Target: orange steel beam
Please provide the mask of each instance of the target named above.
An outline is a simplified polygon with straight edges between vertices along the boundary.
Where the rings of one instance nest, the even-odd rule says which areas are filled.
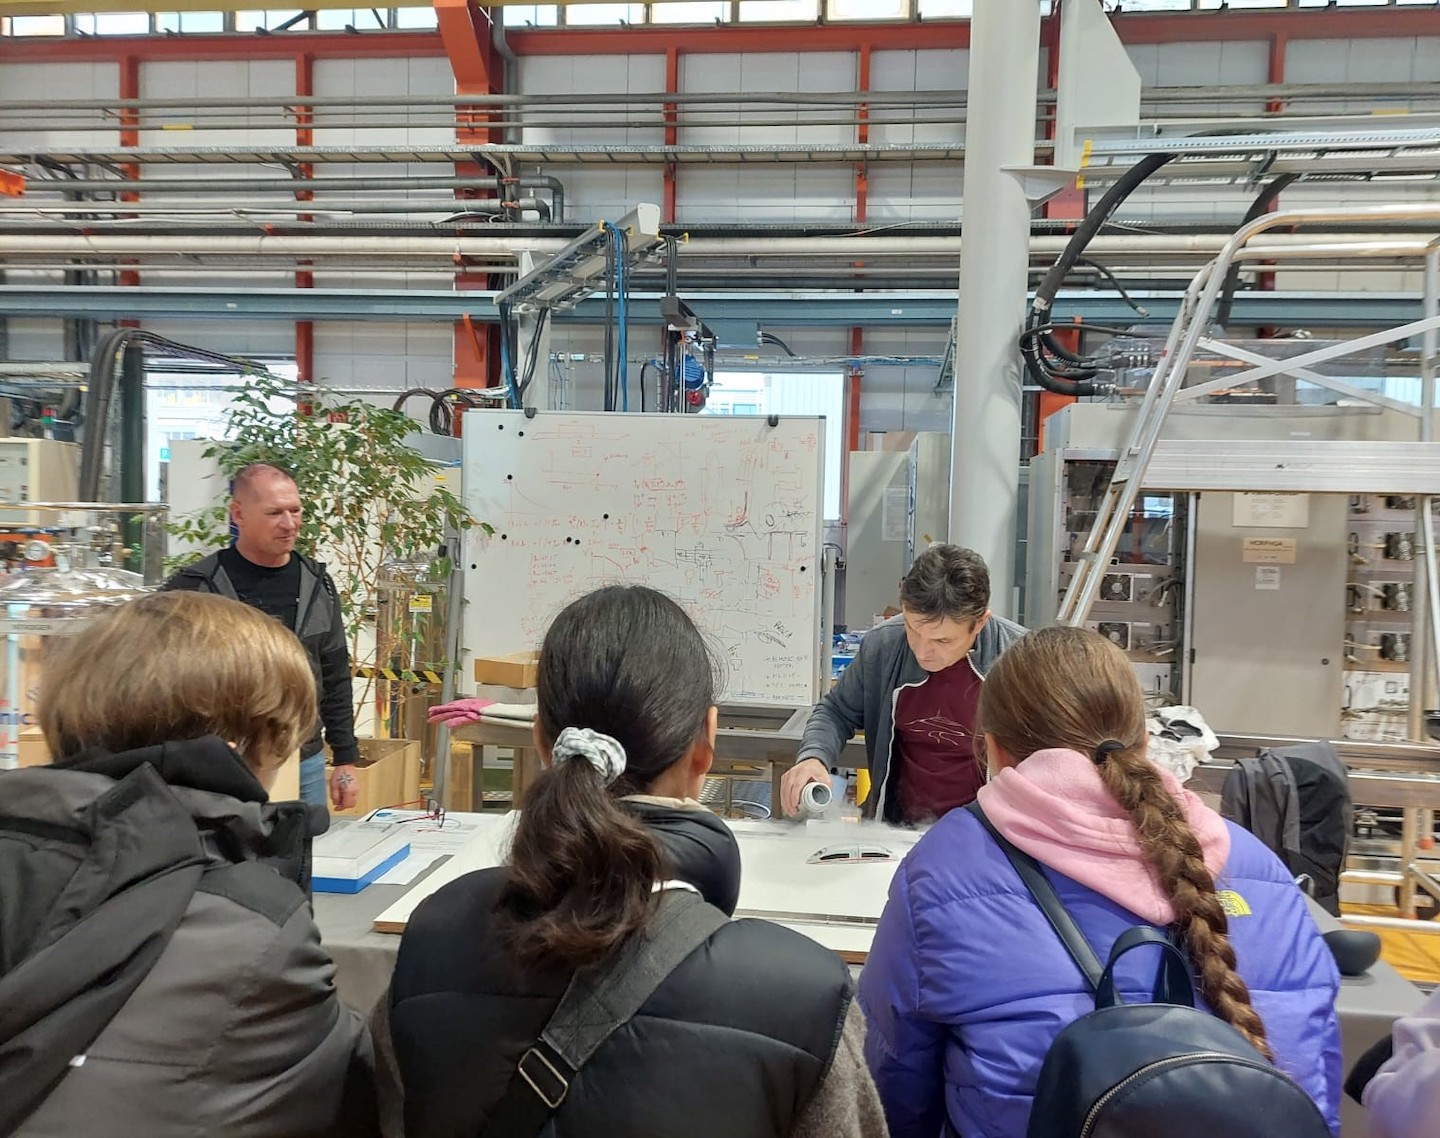
[[[295,326],[295,352],[298,380],[302,383],[315,382],[314,327],[312,321],[298,321]],[[295,57],[295,94],[301,98],[314,96],[313,79],[314,56],[307,52],[300,52]],[[295,110],[296,146],[307,147],[314,145],[313,108],[309,104],[297,103]],[[314,288],[314,274],[306,269],[295,272],[296,288]],[[301,178],[309,179],[313,177],[313,163],[304,163],[299,166]],[[297,190],[294,195],[298,201],[310,201],[315,198],[312,190]],[[296,217],[302,223],[312,222],[314,216],[306,214]]]
[[[1077,401],[1073,397],[1063,396],[1043,390],[1039,395],[1038,411],[1036,420],[1037,452],[1044,452],[1044,422],[1051,414]],[[1073,352],[1079,353],[1081,342],[1081,331],[1078,318],[1074,330],[1056,330],[1053,334],[1059,344]]]
[[[140,98],[140,60],[135,54],[126,53],[119,57],[118,95],[121,100],[135,100]],[[127,107],[119,111],[119,141],[122,148],[135,148],[139,146],[139,116],[135,109]],[[133,270],[123,270],[117,275],[121,286],[138,286],[141,282],[140,274]],[[134,182],[140,179],[139,165],[126,162],[119,167],[125,179]],[[134,192],[121,192],[118,196],[119,200],[132,202],[139,201],[139,194]]]
[[[1086,197],[1084,191],[1074,184],[1047,201],[1042,208],[1042,216],[1049,218],[1081,219],[1086,211]],[[1057,9],[1045,21],[1042,27],[1042,44],[1047,48],[1047,89],[1052,92],[1058,89],[1060,54],[1059,50],[1061,9]],[[1055,105],[1052,99],[1040,109],[1051,112],[1045,118],[1045,137],[1053,140],[1055,136],[1056,122],[1054,115]]]
[[[491,28],[488,14],[470,0],[433,0],[440,35],[455,76],[457,91],[463,94],[477,94],[492,93],[491,82],[493,48],[490,41]]]
[[[861,162],[856,164],[855,179],[855,222],[862,225],[868,218],[868,168],[866,163]],[[871,75],[872,49],[870,43],[861,43],[858,54],[857,81],[857,92],[863,94],[871,91]],[[861,102],[857,109],[857,144],[864,145],[869,142],[869,103]]]
[[[663,176],[662,221],[671,224],[676,220],[677,200],[677,167],[675,162],[671,161],[665,164]],[[679,48],[672,44],[666,50],[666,69],[665,90],[667,94],[679,93]],[[663,106],[663,115],[665,124],[664,144],[673,147],[678,141],[678,106],[672,102],[666,102]]]
[[[969,47],[969,21],[927,21],[918,23],[799,26],[775,25],[734,25],[686,29],[654,26],[619,29],[575,28],[511,31],[508,36],[511,47],[520,55],[662,54],[674,43],[685,53],[770,52],[858,50],[864,42],[879,50]],[[1209,11],[1197,13],[1116,13],[1112,18],[1122,42],[1129,44],[1268,41],[1279,34],[1290,40],[1436,37],[1436,18],[1432,7],[1318,9],[1301,12],[1243,11]],[[187,35],[123,40],[123,51],[141,60],[292,59],[296,51],[296,33],[265,35]],[[303,33],[304,49],[319,58],[440,57],[448,54],[440,34],[434,31],[379,31],[362,33]],[[55,62],[115,59],[120,47],[108,37],[48,40],[29,37],[0,37],[0,61]]]
[[[531,29],[509,33],[510,46],[520,55],[663,54],[668,46],[677,42],[685,54],[742,52],[857,51],[867,43],[877,50],[949,49],[970,47],[969,21],[926,21],[922,23],[797,25],[733,25],[687,29],[660,27]],[[1424,8],[1347,8],[1294,12],[1258,10],[1161,13],[1118,13],[1111,17],[1122,42],[1129,44],[1266,41],[1278,33],[1290,39],[1359,39],[1437,36],[1435,11]]]
[[[901,50],[925,47],[967,48],[970,41],[969,21],[926,21],[923,28],[918,24],[792,25],[732,24],[709,27],[681,28],[665,26],[638,26],[623,28],[576,28],[510,31],[507,39],[517,54],[538,55],[634,54],[663,54],[673,44],[685,54],[751,52],[857,51],[867,44],[878,50]]]
[[[493,47],[490,13],[469,0],[433,0],[440,34],[455,77],[456,94],[464,95],[494,94],[503,89],[503,61]],[[490,324],[478,330],[468,316],[453,326],[454,387],[461,388],[481,388],[495,385],[499,378],[499,327]],[[502,132],[495,127],[492,113],[482,108],[467,108],[457,111],[457,141],[482,145],[501,141]],[[488,274],[471,273],[457,258],[454,287],[458,291],[482,290],[489,286]],[[474,163],[456,163],[457,175],[484,173],[486,168]],[[459,191],[458,197],[474,196],[471,191]]]

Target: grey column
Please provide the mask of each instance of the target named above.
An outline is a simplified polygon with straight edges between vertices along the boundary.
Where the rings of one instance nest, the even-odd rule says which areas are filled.
[[[1038,0],[976,0],[972,17],[962,210],[963,238],[960,268],[951,465],[950,540],[977,550],[990,565],[994,611],[1009,617],[1014,614],[1016,516],[1021,423],[1021,362],[1015,346],[1026,306],[1031,206],[1019,180],[1003,169],[1033,165],[1036,126],[1040,20]]]

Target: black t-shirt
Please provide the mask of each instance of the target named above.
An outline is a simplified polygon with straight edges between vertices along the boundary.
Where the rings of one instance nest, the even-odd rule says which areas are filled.
[[[301,576],[301,565],[298,558],[292,554],[286,565],[275,568],[257,565],[246,559],[232,545],[219,552],[219,563],[229,577],[239,599],[273,617],[293,631],[296,627]]]

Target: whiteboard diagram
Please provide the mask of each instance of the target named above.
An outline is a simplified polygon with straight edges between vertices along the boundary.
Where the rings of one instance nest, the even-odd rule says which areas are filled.
[[[478,411],[466,413],[463,436],[464,497],[472,517],[494,528],[493,535],[475,527],[467,539],[465,649],[475,655],[507,654],[537,649],[549,623],[565,604],[593,588],[612,583],[647,584],[674,597],[706,633],[721,660],[724,700],[800,706],[818,699],[822,651],[820,624],[824,420],[819,418],[710,417],[650,414]]]

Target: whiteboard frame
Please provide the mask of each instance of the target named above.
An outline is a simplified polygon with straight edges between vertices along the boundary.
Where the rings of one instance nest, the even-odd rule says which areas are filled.
[[[814,504],[812,599],[811,614],[813,665],[807,706],[817,703],[825,690],[830,668],[829,624],[824,615],[825,575],[825,466],[827,422],[823,416],[779,415],[718,416],[706,417],[653,412],[546,411],[533,408],[509,409],[476,409],[465,412],[462,421],[461,496],[467,510],[471,510],[475,489],[471,484],[472,472],[479,469],[484,457],[478,441],[480,423],[499,415],[521,416],[530,421],[546,418],[597,419],[623,415],[627,420],[636,419],[673,421],[678,418],[697,423],[713,420],[718,423],[756,422],[775,428],[781,422],[814,423],[818,438],[815,455],[817,498]],[[462,618],[461,675],[467,691],[474,687],[473,671],[468,665],[469,659],[488,650],[470,641],[471,620],[468,613]],[[793,709],[800,705],[789,699],[763,699],[748,695],[741,700],[731,700],[721,691],[720,701],[757,707]],[[473,544],[485,534],[477,525],[466,532],[464,546],[466,569],[472,562]],[[475,583],[476,574],[467,574],[467,590]],[[475,522],[484,523],[486,518],[476,517]]]

